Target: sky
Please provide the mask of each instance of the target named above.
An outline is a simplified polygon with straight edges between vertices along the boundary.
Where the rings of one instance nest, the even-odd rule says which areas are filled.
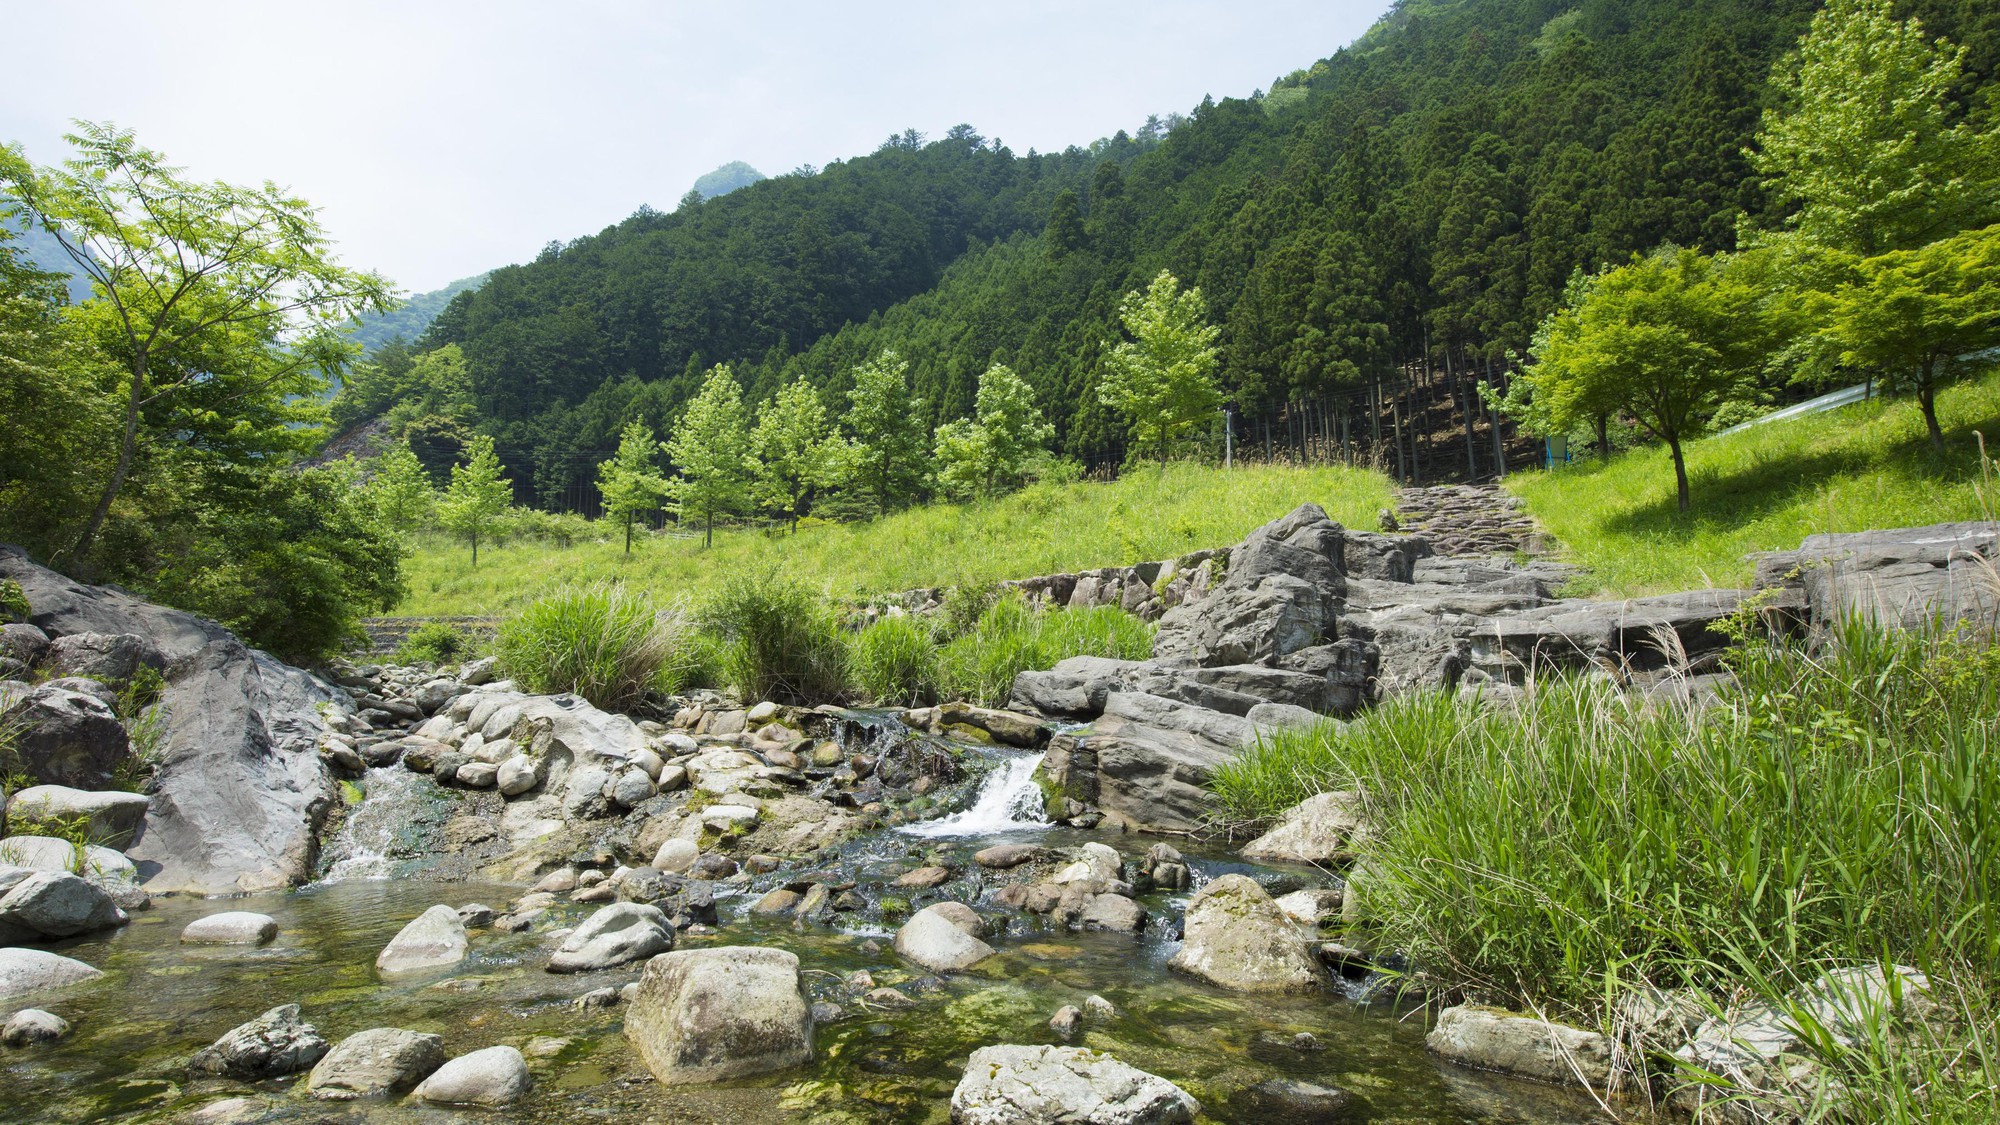
[[[769,175],[871,153],[888,136],[912,127],[934,138],[961,122],[1021,153],[1079,145],[1197,105],[1204,96],[1245,96],[1353,41],[1388,7],[1388,0],[1260,0],[975,4],[927,3],[440,2],[251,3],[0,0],[7,43],[0,68],[0,143],[20,144],[34,163],[61,161],[70,120],[114,121],[199,179],[277,183],[316,203],[347,264],[382,271],[407,292],[423,292],[498,265],[529,260],[545,243],[594,233],[646,204],[670,211],[699,175],[738,159]]]

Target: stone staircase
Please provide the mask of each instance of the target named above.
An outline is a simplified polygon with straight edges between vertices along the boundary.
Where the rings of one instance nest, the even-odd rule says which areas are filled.
[[[1548,553],[1553,543],[1523,510],[1520,499],[1491,484],[1451,484],[1401,489],[1398,495],[1396,513],[1402,531],[1430,536],[1438,553],[1445,556],[1538,555]]]

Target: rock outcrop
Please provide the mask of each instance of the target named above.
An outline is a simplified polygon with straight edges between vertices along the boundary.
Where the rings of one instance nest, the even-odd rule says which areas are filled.
[[[669,951],[673,946],[673,929],[663,911],[651,905],[621,903],[602,907],[566,938],[551,958],[549,972],[572,973],[600,970]]]
[[[464,960],[469,947],[465,926],[457,911],[450,906],[436,905],[406,924],[379,954],[376,960],[377,971],[385,975],[394,975],[450,966]]]
[[[104,975],[101,971],[85,963],[42,950],[10,947],[0,949],[0,1000],[61,989],[99,979]]]
[[[150,890],[219,894],[275,890],[309,878],[316,852],[316,830],[337,799],[334,784],[315,749],[326,728],[321,709],[337,714],[352,708],[346,697],[324,681],[249,648],[219,625],[106,587],[85,586],[32,563],[16,548],[0,547],[0,578],[18,581],[32,609],[31,624],[53,638],[49,650],[74,667],[113,674],[143,665],[161,670],[167,683],[159,703],[158,763],[148,812],[128,850]],[[41,771],[36,780],[83,789],[100,789],[127,749],[122,728],[114,739],[96,700],[73,692],[61,701],[94,731],[84,750],[72,742],[58,765]]]
[[[247,1081],[281,1077],[307,1070],[328,1052],[328,1044],[312,1025],[303,1021],[299,1005],[290,1004],[271,1009],[253,1020],[231,1030],[190,1059],[189,1072],[198,1075],[211,1075]]]
[[[524,1057],[516,1047],[502,1045],[471,1052],[445,1063],[416,1086],[411,1095],[414,1100],[436,1104],[497,1107],[513,1104],[532,1090],[533,1081]]]
[[[954,901],[933,905],[917,912],[899,929],[893,941],[896,953],[933,972],[951,972],[963,970],[993,955],[996,951],[980,938],[984,924],[970,908]]]
[[[1442,1057],[1461,1064],[1556,1084],[1604,1088],[1612,1075],[1612,1041],[1602,1034],[1526,1015],[1486,1007],[1463,1005],[1444,1009],[1426,1039],[1428,1049]]]

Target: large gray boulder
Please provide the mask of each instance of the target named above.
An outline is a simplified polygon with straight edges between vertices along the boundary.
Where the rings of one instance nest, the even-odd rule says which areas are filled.
[[[0,577],[19,581],[34,611],[31,622],[57,638],[86,633],[142,636],[164,667],[168,684],[162,696],[159,766],[154,776],[154,801],[129,853],[140,865],[151,891],[228,894],[279,889],[309,879],[316,856],[316,830],[337,801],[337,791],[316,750],[327,729],[319,711],[346,712],[353,706],[347,695],[330,684],[248,648],[218,624],[108,588],[82,585],[29,562],[17,548],[0,547]],[[43,777],[48,781],[95,789],[102,779]]]
[[[328,1052],[328,1044],[312,1025],[303,1021],[298,1004],[285,1004],[231,1030],[190,1059],[189,1071],[197,1075],[211,1075],[247,1081],[281,1077],[307,1070]]]
[[[1443,1010],[1425,1042],[1431,1052],[1460,1064],[1558,1084],[1603,1088],[1611,1079],[1612,1042],[1603,1034],[1498,1009],[1463,1004]]]
[[[165,660],[147,637],[133,633],[71,633],[54,638],[44,658],[45,665],[57,675],[81,677],[108,683],[128,681],[144,666],[160,672],[165,666]]]
[[[0,1029],[0,1045],[17,1048],[39,1043],[50,1042],[60,1039],[70,1032],[70,1024],[62,1018],[44,1010],[31,1008],[21,1010],[13,1014]]]
[[[1284,655],[1334,640],[1335,621],[1344,598],[1343,529],[1314,504],[1304,504],[1284,517],[1258,529],[1230,553],[1227,574],[1204,598],[1175,607],[1162,617],[1154,648],[1154,659],[1169,664],[1215,666],[1271,663]]]
[[[109,783],[117,767],[130,755],[129,739],[112,708],[96,696],[47,683],[33,689],[0,712],[0,724],[17,729],[13,747],[30,776],[47,785],[94,789]]]
[[[129,846],[134,834],[144,821],[150,802],[144,794],[121,791],[86,791],[59,785],[40,785],[21,790],[7,803],[8,818],[58,818],[66,820],[81,818],[86,821],[88,837],[95,843],[115,850]]]
[[[450,906],[436,905],[406,924],[377,956],[376,969],[384,975],[394,975],[450,966],[465,959],[469,946],[467,933],[458,912]]]
[[[349,1100],[408,1091],[447,1062],[442,1039],[437,1035],[386,1027],[363,1030],[340,1041],[315,1065],[305,1084],[312,1097],[325,1100]]]
[[[1251,860],[1294,862],[1342,868],[1352,864],[1354,844],[1366,833],[1363,795],[1357,791],[1337,791],[1314,795],[1283,813],[1275,826],[1242,848],[1243,857]]]
[[[1004,1045],[980,1048],[972,1054],[950,1102],[953,1125],[1183,1125],[1192,1121],[1201,1108],[1193,1097],[1163,1078],[1135,1069],[1102,1052],[1080,1047]]]
[[[1306,935],[1253,879],[1232,873],[1209,882],[1191,898],[1186,910],[1183,947],[1170,959],[1169,968],[1230,990],[1257,993],[1303,993],[1317,991],[1326,978],[1311,951]]]
[[[978,931],[984,925],[961,903],[938,903],[917,912],[896,933],[893,944],[895,953],[935,972],[952,972],[965,969],[994,954],[995,950],[980,938]]]
[[[669,951],[673,946],[673,929],[665,914],[655,906],[633,903],[615,903],[601,908],[567,937],[552,956],[548,969],[552,973],[572,973],[600,970]]]
[[[517,1048],[502,1045],[475,1051],[448,1061],[419,1084],[411,1094],[415,1100],[437,1104],[497,1107],[513,1103],[526,1095],[534,1085],[525,1060]]]
[[[38,871],[14,883],[0,898],[0,934],[23,931],[45,938],[69,937],[117,927],[129,920],[126,914],[104,891],[78,876],[67,872]]]
[[[42,950],[10,947],[0,949],[0,1000],[68,987],[102,978],[102,972],[82,962]]]
[[[813,1056],[813,1020],[801,981],[797,956],[783,950],[749,947],[724,947],[664,953],[648,961],[625,1019],[625,1032],[657,1080],[666,1085],[718,1081],[804,1065]]]

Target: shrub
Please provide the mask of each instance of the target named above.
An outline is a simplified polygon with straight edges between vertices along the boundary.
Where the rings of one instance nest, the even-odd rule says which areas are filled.
[[[1048,669],[1069,656],[1089,655],[1138,660],[1150,654],[1154,627],[1115,607],[1035,610],[1017,593],[996,599],[971,631],[948,644],[940,656],[941,686],[943,695],[996,707],[1006,703],[1015,677],[1020,671]]]
[[[537,693],[572,692],[603,708],[616,709],[638,703],[649,689],[673,682],[676,668],[689,659],[691,626],[685,614],[675,609],[657,610],[651,603],[615,584],[597,583],[566,588],[536,600],[499,629],[495,651],[507,673],[525,688]]]
[[[27,621],[32,614],[32,610],[22,588],[17,581],[9,579],[0,580],[0,624],[14,623]]]
[[[850,659],[853,684],[866,698],[884,705],[921,706],[936,701],[939,684],[939,652],[927,628],[905,615],[883,618],[853,635]]]
[[[473,655],[477,648],[474,638],[465,631],[449,623],[441,621],[430,621],[419,626],[410,633],[393,653],[393,659],[400,664],[428,663],[440,665],[463,660]]]
[[[939,608],[929,619],[933,635],[938,644],[947,643],[973,630],[981,618],[1001,597],[1001,589],[996,583],[963,582],[946,589]]]
[[[801,582],[775,569],[736,574],[726,578],[701,617],[704,628],[722,644],[722,672],[747,699],[767,699],[785,703],[809,705],[842,699],[847,693],[846,643],[827,600]]]

